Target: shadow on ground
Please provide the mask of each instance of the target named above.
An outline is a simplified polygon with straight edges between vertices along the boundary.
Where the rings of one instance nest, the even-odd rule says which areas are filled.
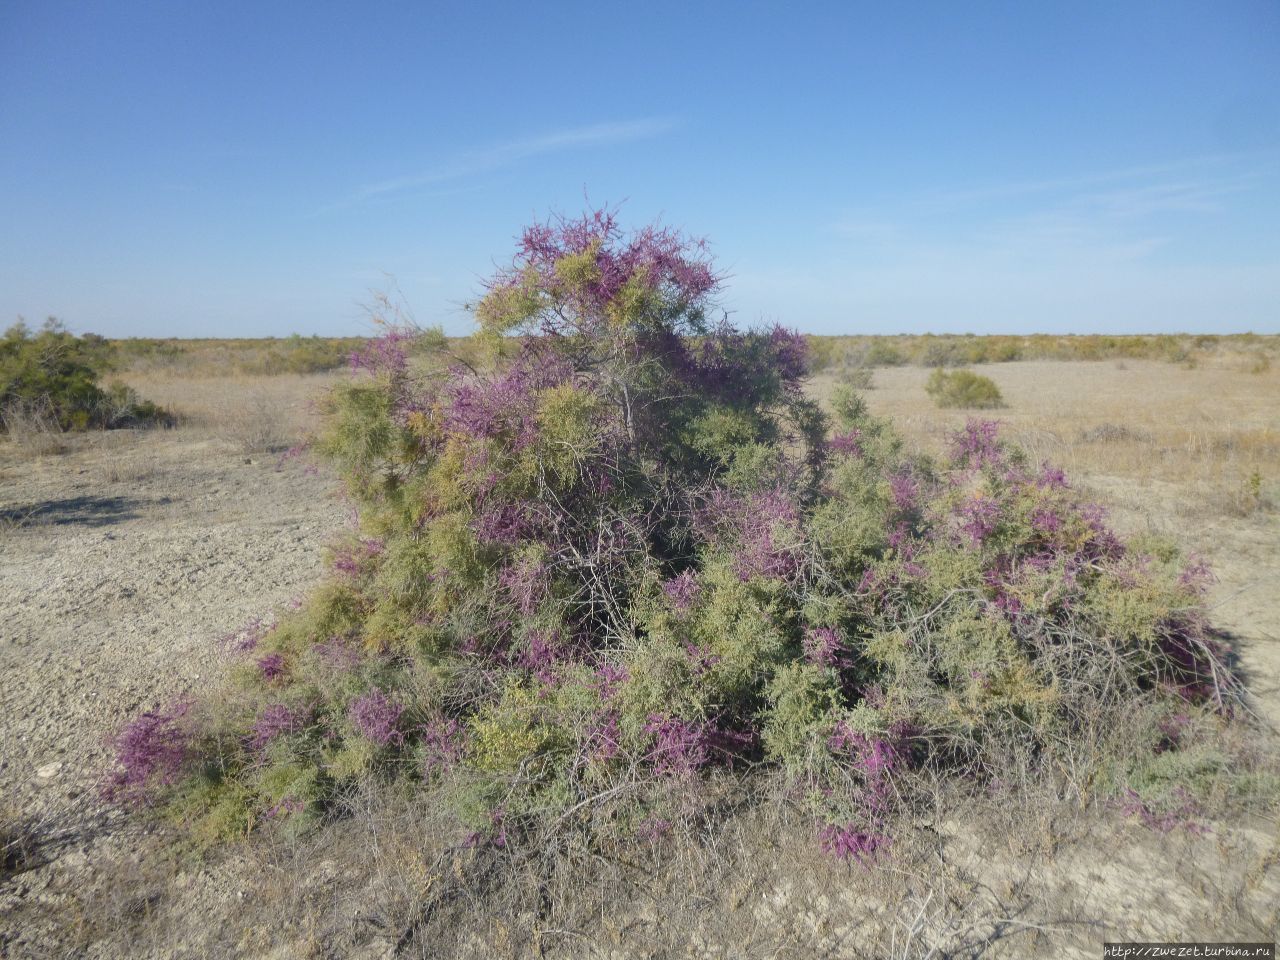
[[[94,527],[107,526],[141,517],[138,508],[158,501],[116,496],[108,497],[82,496],[50,500],[31,504],[0,508],[0,525],[19,526],[50,525],[78,525]]]

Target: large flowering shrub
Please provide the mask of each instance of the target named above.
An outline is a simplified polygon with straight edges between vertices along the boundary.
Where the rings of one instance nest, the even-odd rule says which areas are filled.
[[[642,840],[696,809],[713,784],[772,773],[786,787],[781,794],[812,809],[821,846],[837,856],[871,860],[889,847],[884,825],[917,771],[995,782],[1011,754],[1035,771],[1078,770],[1107,732],[1107,715],[1151,715],[1151,751],[1168,716],[1222,710],[1231,684],[1201,605],[1202,578],[1165,547],[1124,545],[1054,469],[1033,464],[1001,441],[993,424],[971,421],[940,464],[907,456],[891,430],[852,396],[838,398],[836,428],[802,392],[806,341],[783,328],[744,333],[709,318],[719,281],[702,247],[667,229],[624,233],[608,211],[531,227],[476,307],[481,339],[503,347],[486,367],[417,354],[412,336],[396,331],[355,357],[360,373],[335,391],[319,452],[334,461],[359,509],[358,530],[335,547],[330,581],[259,640],[236,674],[237,691],[168,715],[149,714],[122,741],[117,783],[160,800],[209,838],[272,824],[296,830],[326,813],[347,788],[369,777],[401,779],[456,805],[461,828],[508,843],[522,830],[583,821]]]

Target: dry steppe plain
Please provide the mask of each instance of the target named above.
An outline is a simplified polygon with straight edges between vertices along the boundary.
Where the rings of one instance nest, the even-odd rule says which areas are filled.
[[[9,836],[20,836],[0,886],[0,957],[392,956],[404,945],[402,921],[426,888],[449,879],[430,874],[404,827],[358,816],[299,844],[254,843],[208,858],[168,852],[163,829],[102,804],[97,788],[113,731],[141,709],[205,684],[227,667],[224,638],[257,616],[267,620],[322,577],[324,544],[351,516],[330,475],[282,452],[315,426],[315,398],[340,374],[260,376],[139,370],[125,377],[142,393],[183,415],[176,429],[97,433],[26,445],[0,442],[0,647],[4,708],[0,718],[0,802]],[[784,824],[761,824],[747,815],[708,846],[650,864],[617,907],[572,929],[537,929],[537,922],[476,900],[459,934],[438,952],[473,956],[736,957],[1099,956],[1102,940],[1275,939],[1280,918],[1280,836],[1274,819],[1256,816],[1215,824],[1206,832],[1156,833],[1115,813],[1068,810],[1047,799],[1039,808],[964,816],[944,809],[894,861],[871,871],[827,863]],[[1034,458],[1052,460],[1109,510],[1119,529],[1165,532],[1213,566],[1213,619],[1234,638],[1261,717],[1280,725],[1280,372],[1230,362],[1189,365],[1142,360],[1012,362],[977,368],[997,382],[1008,406],[992,414]],[[877,368],[866,396],[873,413],[890,416],[911,445],[936,454],[966,413],[936,410],[924,394],[926,368]],[[814,396],[827,398],[841,374],[827,371],[812,380]],[[437,955],[415,942],[412,955]]]

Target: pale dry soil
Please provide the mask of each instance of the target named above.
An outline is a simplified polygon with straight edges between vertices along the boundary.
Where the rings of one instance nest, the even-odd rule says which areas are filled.
[[[249,409],[203,383],[200,416],[179,430],[78,437],[64,453],[34,458],[0,446],[0,648],[4,709],[0,716],[0,789],[6,822],[26,824],[38,840],[19,873],[0,881],[0,957],[392,956],[398,930],[385,928],[371,895],[328,838],[286,850],[245,847],[222,856],[165,863],[151,828],[101,802],[98,791],[110,735],[138,711],[211,682],[227,665],[221,637],[303,595],[322,575],[322,547],[349,517],[332,478],[270,453],[245,453],[244,426],[286,392],[294,408],[320,383],[299,379],[258,390]],[[1275,939],[1280,915],[1280,833],[1268,817],[1214,824],[1208,833],[1157,834],[1117,817],[1062,814],[1027,809],[991,830],[941,817],[925,831],[941,867],[931,875],[833,866],[748,827],[739,841],[753,850],[730,879],[667,872],[662,888],[619,905],[590,928],[512,940],[513,917],[475,918],[464,955],[560,955],[614,957],[735,957],[1098,956],[1103,939]],[[1277,379],[1149,364],[1007,364],[981,369],[998,380],[1010,407],[996,414],[1037,455],[1058,460],[1113,510],[1116,523],[1127,530],[1158,528],[1209,559],[1217,573],[1214,618],[1235,637],[1262,715],[1280,719],[1280,524],[1275,510],[1241,501],[1239,485],[1255,469],[1274,493],[1280,408]],[[872,409],[893,416],[913,444],[935,452],[964,414],[933,411],[921,389],[927,370],[877,370]],[[1088,440],[1083,431],[1112,422],[1142,430],[1120,443]],[[290,905],[290,923],[272,921],[266,902]],[[817,380],[815,394],[829,396],[833,377]],[[363,843],[380,858],[376,826]]]

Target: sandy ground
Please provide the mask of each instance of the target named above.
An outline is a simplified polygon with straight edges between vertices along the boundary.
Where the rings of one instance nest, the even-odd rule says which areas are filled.
[[[4,462],[0,476],[0,569],[0,656],[5,708],[0,734],[0,793],[6,808],[54,833],[51,865],[20,875],[2,900],[36,897],[97,857],[117,853],[128,834],[117,813],[97,800],[110,735],[136,713],[193,689],[222,667],[222,637],[257,616],[265,616],[304,592],[322,573],[322,545],[345,518],[331,479],[308,473],[296,463],[280,467],[278,453],[247,456],[225,441],[179,430],[161,433],[101,435],[76,439],[70,451],[53,457]],[[40,931],[27,929],[32,956],[44,955]],[[0,955],[6,956],[4,938],[23,931],[0,932]]]
[[[150,905],[124,899],[118,916],[68,920],[68,912],[87,909],[75,890],[144,845],[145,830],[99,802],[97,789],[111,733],[140,710],[197,687],[223,666],[220,638],[304,593],[322,574],[322,547],[348,516],[331,479],[271,454],[245,454],[232,439],[206,429],[83,436],[65,453],[30,459],[0,446],[0,661],[5,708],[0,723],[0,794],[8,817],[43,825],[37,866],[0,885],[0,956],[228,956],[228,946],[209,929],[236,922],[236,904],[256,883],[255,866],[238,857],[179,871],[165,939],[144,946],[119,937]],[[1023,913],[992,940],[989,924],[973,927],[997,955],[1094,956],[1103,933],[1139,932],[1176,938],[1180,931],[1274,936],[1280,902],[1280,842],[1273,822],[1224,827],[1210,837],[1152,838],[1130,832],[1073,846],[1050,875],[1034,864],[996,863],[956,834],[952,856],[988,889],[1030,890],[1055,913]],[[1126,529],[1160,528],[1210,560],[1219,575],[1213,599],[1217,621],[1234,635],[1262,712],[1280,721],[1280,521],[1273,510],[1244,515],[1203,508],[1202,470],[1183,482],[1165,472],[1106,471],[1106,460],[1084,452],[1074,457],[1078,479],[1114,507],[1116,522]],[[814,907],[804,878],[765,880],[767,908],[753,907],[752,924],[766,923],[759,956],[773,939],[785,945],[798,910],[842,913],[857,906],[833,890],[824,908]],[[891,371],[870,398],[885,413],[908,401],[923,371]],[[1055,914],[1085,910],[1090,931],[1069,950],[1056,936],[1075,921]],[[838,955],[855,928],[811,918],[810,933],[827,923]],[[362,942],[365,957],[388,954],[388,941],[368,932],[342,942]],[[266,947],[229,951],[237,955],[298,956],[309,953],[296,943],[272,951]],[[335,866],[317,856],[297,883],[319,882]],[[907,424],[926,444],[949,416]],[[1007,365],[1002,375],[1017,375],[1044,376],[1043,365]],[[1153,870],[1153,857],[1179,861],[1186,871]],[[995,949],[1016,931],[1035,933],[1034,950],[1024,938]],[[1141,382],[1126,402],[1142,418]],[[690,955],[734,955],[705,944]],[[358,926],[359,907],[351,906],[341,922]],[[1276,429],[1265,402],[1259,429]],[[1092,853],[1101,841],[1111,854],[1103,865]],[[666,955],[624,951],[615,956]]]

